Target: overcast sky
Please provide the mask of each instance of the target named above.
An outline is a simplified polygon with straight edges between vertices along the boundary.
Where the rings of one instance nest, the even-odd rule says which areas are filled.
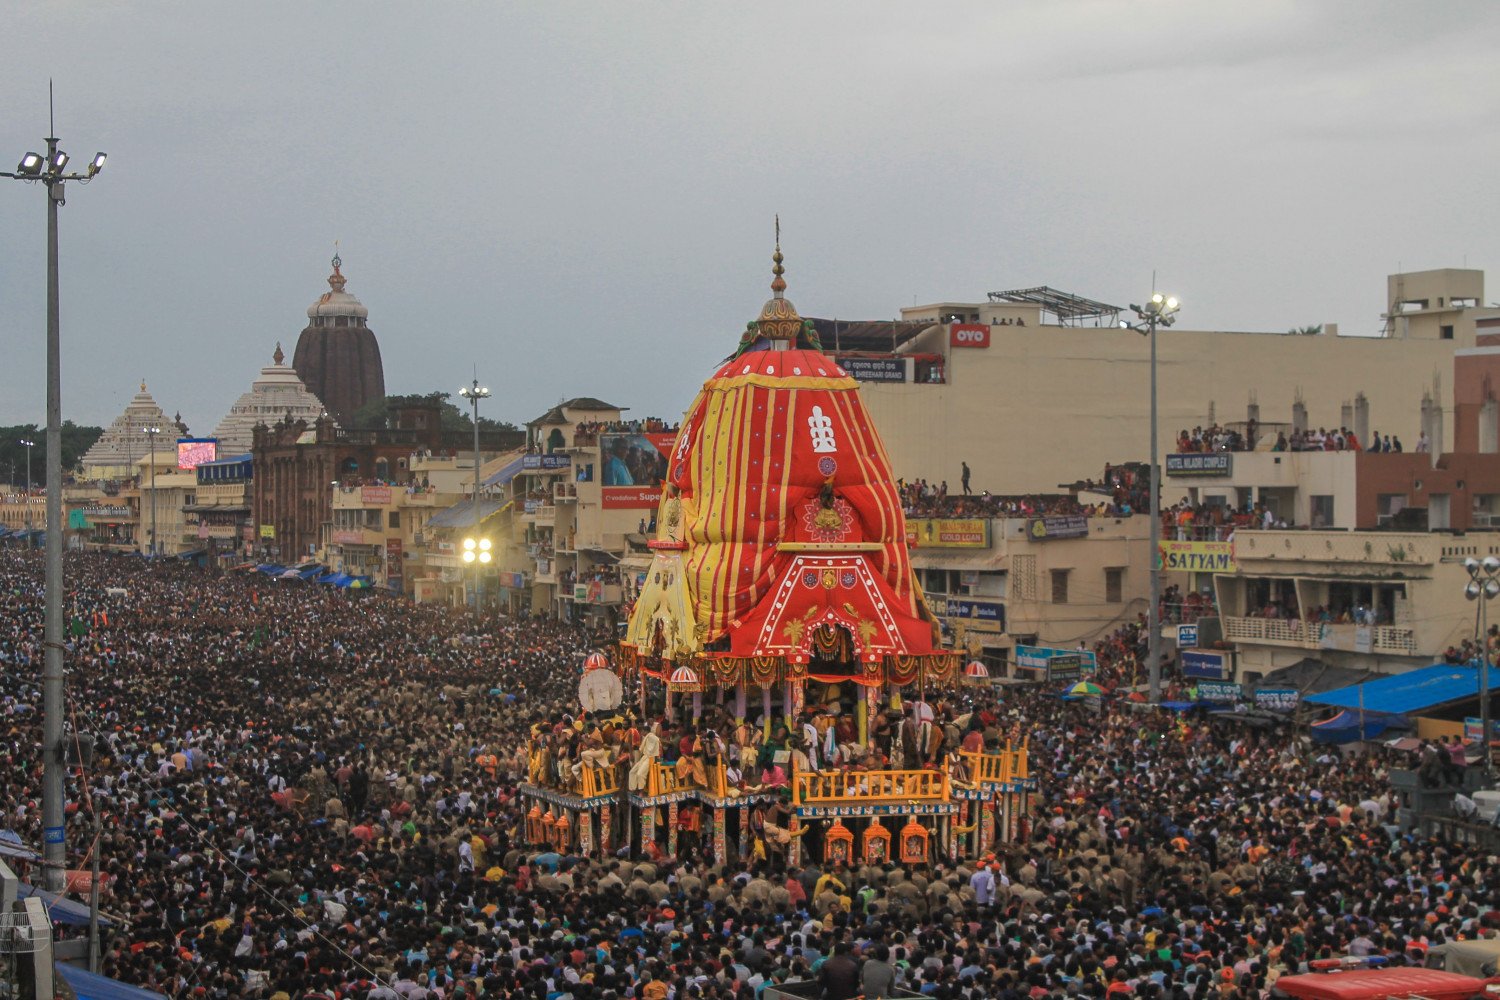
[[[1493,49],[1500,9],[1494,2],[1205,3],[1189,2],[761,3],[750,4],[34,3],[6,7],[0,146],[5,169],[46,135],[47,76],[56,78],[58,133],[78,164],[99,148],[111,156],[96,184],[70,187],[61,222],[65,417],[107,424],[145,378],[160,403],[206,434],[281,342],[290,354],[339,239],[350,290],[366,304],[383,352],[388,392],[452,390],[477,371],[496,393],[489,415],[523,422],[565,396],[596,395],[642,415],[676,415],[767,296],[773,213],[781,213],[790,296],[804,315],[889,319],[915,301],[980,300],[988,290],[1046,284],[1123,305],[1157,283],[1184,298],[1182,327],[1267,330],[1336,321],[1346,334],[1377,331],[1388,272],[1446,266],[1487,267],[1499,282],[1494,171],[1500,155]],[[0,424],[44,419],[44,200],[41,188],[0,183]]]

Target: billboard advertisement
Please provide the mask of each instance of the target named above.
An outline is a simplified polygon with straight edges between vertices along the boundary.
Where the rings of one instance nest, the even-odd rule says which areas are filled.
[[[1160,545],[1160,568],[1168,571],[1220,573],[1237,573],[1237,565],[1234,559],[1233,543],[1226,541],[1193,541],[1161,540]]]
[[[964,620],[974,623],[983,623],[994,626],[994,631],[1004,632],[1005,616],[1004,606],[1001,602],[981,600],[967,597],[951,597],[947,598],[944,613],[947,618]]]
[[[1182,671],[1184,676],[1188,678],[1207,680],[1227,680],[1230,672],[1225,653],[1205,650],[1184,650],[1181,654]]]
[[[986,548],[990,547],[989,520],[984,518],[972,519],[940,519],[919,518],[907,520],[907,530],[908,546],[918,548]]]
[[[852,377],[862,382],[904,383],[906,379],[906,359],[900,357],[874,358],[852,357],[838,357],[838,364]]]
[[[1165,471],[1167,475],[1193,476],[1197,475],[1212,476],[1228,476],[1232,474],[1233,462],[1231,453],[1223,452],[1172,454],[1166,456]]]
[[[1033,518],[1028,522],[1027,531],[1031,538],[1038,541],[1047,540],[1086,537],[1089,532],[1088,517],[1080,515],[1050,516]]]
[[[991,340],[991,327],[987,324],[955,324],[950,327],[950,346],[958,348],[989,348]]]
[[[387,485],[377,485],[375,486],[365,486],[361,488],[361,504],[368,506],[389,506],[392,501],[392,488]]]
[[[210,438],[179,438],[177,442],[178,468],[182,470],[193,470],[199,465],[214,461],[216,457],[217,440]]]
[[[1091,674],[1097,672],[1097,659],[1096,654],[1088,650],[1019,645],[1015,646],[1015,661],[1018,668],[1033,670],[1047,670],[1051,660],[1059,656],[1077,656],[1085,672]]]
[[[1218,703],[1233,703],[1243,699],[1243,687],[1239,683],[1219,680],[1203,680],[1198,685],[1198,698],[1203,701]]]
[[[660,500],[667,469],[667,462],[675,437],[673,433],[620,432],[602,434],[600,440],[602,469],[601,490],[604,509],[655,509]]]
[[[1296,710],[1300,701],[1300,691],[1295,688],[1261,688],[1254,692],[1253,699],[1256,708],[1265,711],[1290,713]]]

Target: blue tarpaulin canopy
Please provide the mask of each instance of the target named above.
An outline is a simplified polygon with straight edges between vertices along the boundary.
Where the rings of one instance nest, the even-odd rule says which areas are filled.
[[[57,963],[55,967],[80,1000],[166,1000],[162,994],[134,986],[63,963]]]
[[[501,486],[509,484],[522,470],[525,456],[519,456],[504,466],[497,472],[483,480],[483,485],[487,487],[499,485]]]
[[[21,899],[35,896],[43,901],[54,924],[61,924],[74,927],[88,927],[90,909],[88,905],[66,897],[58,895],[23,882],[18,884],[17,896]],[[100,927],[113,927],[113,921],[100,914]]]
[[[1308,703],[1356,710],[1362,709],[1368,714],[1400,714],[1414,712],[1478,696],[1480,684],[1478,667],[1465,665],[1438,664],[1382,678],[1305,697]],[[1492,691],[1500,687],[1500,672],[1490,667],[1489,684]]]
[[[1340,744],[1376,738],[1390,728],[1407,726],[1404,716],[1366,712],[1362,715],[1356,710],[1344,710],[1329,719],[1314,724],[1309,728],[1315,742]]]
[[[286,570],[286,567],[278,564],[268,564],[257,565],[256,570],[267,575],[278,575]]]

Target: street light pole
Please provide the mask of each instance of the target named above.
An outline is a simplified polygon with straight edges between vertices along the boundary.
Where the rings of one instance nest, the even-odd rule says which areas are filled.
[[[489,389],[480,385],[476,377],[470,386],[459,388],[459,395],[471,401],[474,441],[474,462],[473,521],[473,536],[465,540],[464,561],[475,561],[475,590],[474,607],[477,615],[479,608],[479,589],[482,581],[480,574],[482,566],[491,560],[489,539],[479,539],[481,516],[479,504],[480,482],[480,455],[478,406],[480,399],[489,398],[491,394]]]
[[[1147,335],[1150,345],[1150,399],[1149,552],[1148,556],[1149,578],[1148,638],[1147,642],[1149,702],[1159,704],[1161,691],[1160,662],[1160,545],[1161,541],[1158,403],[1157,332],[1158,326],[1170,326],[1174,321],[1179,305],[1178,299],[1154,292],[1146,307],[1131,305],[1138,318],[1136,324],[1122,319],[1119,326]]]
[[[1492,555],[1481,561],[1468,557],[1464,564],[1471,580],[1465,587],[1465,598],[1478,602],[1476,627],[1480,668],[1479,680],[1482,758],[1485,778],[1493,778],[1489,676],[1489,660],[1486,631],[1487,603],[1500,594],[1500,559]]]
[[[155,483],[155,439],[161,432],[161,427],[152,425],[143,429],[150,441],[150,481],[151,503],[151,523],[148,554],[150,558],[155,558],[157,551],[157,499]]]
[[[33,527],[31,498],[32,490],[32,450],[34,446],[34,441],[27,439],[23,439],[18,442],[25,447],[27,456],[26,477],[26,527],[29,531]]]
[[[47,293],[46,508],[43,701],[43,888],[60,893],[65,886],[65,840],[63,730],[63,537],[61,439],[59,263],[57,209],[65,203],[65,182],[87,183],[103,169],[106,154],[97,152],[84,173],[64,173],[70,157],[58,149],[58,138],[48,135],[45,156],[28,151],[14,172],[0,172],[0,177],[43,184],[47,193]]]

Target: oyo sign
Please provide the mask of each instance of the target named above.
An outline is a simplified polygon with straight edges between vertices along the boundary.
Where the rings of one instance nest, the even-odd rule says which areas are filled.
[[[954,347],[977,348],[986,348],[990,347],[991,329],[988,324],[953,324],[950,329],[950,345]]]

